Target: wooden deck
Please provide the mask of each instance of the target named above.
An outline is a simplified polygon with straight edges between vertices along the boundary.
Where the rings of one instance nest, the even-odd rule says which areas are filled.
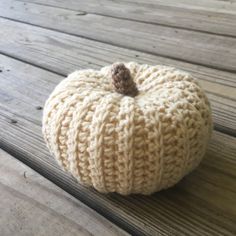
[[[116,226],[94,211],[89,208],[49,181],[5,152],[0,149],[1,163],[0,170],[1,174],[0,179],[1,206],[0,223],[0,235],[5,236],[18,235],[16,236],[36,235],[48,235],[52,236],[65,235],[75,236],[80,235],[86,236],[91,235],[103,235],[105,236],[118,235],[122,236],[127,234]]]
[[[45,211],[44,216],[35,220],[29,218],[22,223],[38,224],[51,220],[56,225],[65,223],[60,232],[68,232],[64,235],[75,235],[78,227],[78,235],[124,235],[129,233],[136,235],[236,235],[236,0],[148,0],[122,0],[118,1],[98,0],[0,0],[0,150],[1,175],[0,180],[0,209],[9,219],[0,217],[0,235],[19,235],[17,227],[11,231],[7,231],[6,227],[10,227],[9,222],[18,218],[9,209],[13,211],[27,207],[32,208],[32,216],[36,217]],[[206,155],[199,168],[174,187],[148,197],[136,195],[125,197],[115,194],[104,195],[76,183],[72,177],[60,170],[46,148],[41,133],[42,108],[46,99],[52,90],[68,73],[80,68],[98,68],[116,61],[136,61],[142,63],[171,65],[191,72],[202,84],[212,104],[214,124],[213,136]],[[50,183],[45,179],[39,176],[40,181],[34,179],[35,172],[30,177],[27,185],[17,171],[31,170],[20,165],[14,158],[18,159],[55,184]],[[39,184],[51,185],[54,195],[49,195],[51,201],[55,198],[55,204],[48,204],[36,194],[40,191]],[[54,228],[48,225],[48,231],[42,231],[37,227],[32,227],[32,235],[45,235]],[[16,200],[25,190],[32,200],[24,202]],[[7,181],[13,174],[16,182]],[[23,211],[22,216],[29,217],[27,211]],[[63,216],[67,220],[63,221],[55,212]],[[7,200],[12,198],[16,205]],[[19,186],[22,182],[25,189]],[[74,225],[69,232],[70,225]],[[47,195],[45,188],[43,194]]]

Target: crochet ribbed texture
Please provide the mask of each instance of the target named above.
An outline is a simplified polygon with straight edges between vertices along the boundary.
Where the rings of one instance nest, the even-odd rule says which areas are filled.
[[[45,104],[43,119],[43,134],[49,149],[63,169],[69,172],[83,185],[92,186],[100,192],[116,192],[126,195],[132,193],[149,194],[172,186],[197,166],[204,155],[212,128],[211,110],[209,102],[203,90],[195,79],[189,74],[171,67],[159,65],[155,66],[144,65],[131,62],[125,64],[138,90],[137,96],[130,96],[117,92],[114,87],[118,77],[113,77],[112,83],[112,66],[103,67],[100,71],[91,69],[76,71],[71,74],[56,87]],[[117,72],[113,73],[118,76]]]

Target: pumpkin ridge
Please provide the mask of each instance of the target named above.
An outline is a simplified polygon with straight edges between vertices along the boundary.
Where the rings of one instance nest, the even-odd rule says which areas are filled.
[[[60,128],[62,128],[62,122],[63,122],[65,118],[65,114],[62,112],[65,110],[67,110],[66,104],[73,103],[74,103],[74,101],[73,94],[72,96],[68,96],[62,104],[61,106],[59,101],[57,107],[59,108],[54,110],[54,116],[51,117],[51,122],[50,127],[51,125],[50,136],[50,141],[51,149],[53,150],[55,157],[62,167],[66,170],[67,170],[68,166],[68,164],[64,156],[61,155],[61,152],[63,148],[63,138],[60,134],[64,131]]]
[[[133,184],[133,174],[134,156],[133,152],[134,146],[134,120],[135,112],[134,108],[135,104],[135,99],[128,97],[123,97],[120,102],[119,111],[117,115],[117,118],[119,122],[116,130],[118,138],[116,143],[118,150],[118,154],[117,158],[118,162],[117,164],[119,172],[118,179],[118,192],[126,195],[132,192]]]
[[[146,142],[147,150],[145,157],[146,158],[147,158],[145,170],[147,167],[147,169],[146,173],[147,177],[146,181],[144,182],[143,191],[147,194],[156,191],[156,186],[160,185],[163,171],[162,161],[163,157],[161,151],[161,147],[160,143],[162,139],[162,135],[160,134],[163,132],[159,132],[159,129],[161,129],[161,124],[158,113],[157,108],[156,110],[157,107],[152,104],[148,106],[145,105],[142,109],[144,115],[145,125],[147,132]]]
[[[51,123],[58,110],[59,110],[61,105],[66,99],[71,99],[69,98],[73,95],[68,95],[68,91],[63,91],[60,95],[60,99],[58,99],[58,97],[51,96],[55,93],[53,92],[46,102],[44,107],[43,116],[43,124],[42,131],[43,135],[48,147],[51,149],[52,145],[51,143],[50,132]]]
[[[91,170],[91,177],[93,185],[96,189],[102,192],[107,192],[104,173],[106,166],[104,166],[104,158],[103,160],[104,148],[103,144],[104,142],[104,131],[106,123],[112,104],[110,104],[114,98],[114,94],[111,94],[104,96],[96,106],[93,117],[91,123],[90,130],[91,128],[91,141],[89,149],[89,158]]]
[[[93,105],[94,108],[94,101],[98,101],[101,99],[105,92],[100,91],[92,93],[91,92],[93,89],[87,91],[87,94],[81,102],[77,104],[72,115],[72,117],[69,128],[68,141],[67,146],[68,144],[68,152],[67,150],[70,166],[70,170],[75,178],[79,178],[79,179],[83,184],[88,185],[92,183],[90,174],[91,174],[88,158],[89,154],[87,150],[89,146],[89,140],[84,140],[90,135],[89,124],[92,118],[90,114],[92,111],[90,110]],[[90,118],[87,120],[85,120],[87,115]],[[82,129],[88,130],[86,131]]]

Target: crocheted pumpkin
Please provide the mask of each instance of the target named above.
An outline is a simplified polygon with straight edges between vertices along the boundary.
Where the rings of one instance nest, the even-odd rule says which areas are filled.
[[[77,71],[71,74],[57,86],[48,99],[45,106],[43,120],[43,134],[49,149],[64,170],[68,171],[81,183],[88,186],[92,186],[100,192],[116,192],[126,195],[132,193],[149,194],[172,186],[198,165],[204,154],[211,132],[212,126],[210,105],[204,91],[190,74],[170,67],[158,65],[156,66],[144,65],[132,62],[124,64],[116,64],[97,70],[90,69]]]

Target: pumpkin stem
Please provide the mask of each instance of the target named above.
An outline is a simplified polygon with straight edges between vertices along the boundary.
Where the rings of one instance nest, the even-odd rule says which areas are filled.
[[[112,83],[116,92],[126,95],[134,97],[135,96],[138,94],[138,90],[136,84],[133,80],[130,73],[129,69],[122,63],[116,63],[114,64],[113,64],[111,69]]]

